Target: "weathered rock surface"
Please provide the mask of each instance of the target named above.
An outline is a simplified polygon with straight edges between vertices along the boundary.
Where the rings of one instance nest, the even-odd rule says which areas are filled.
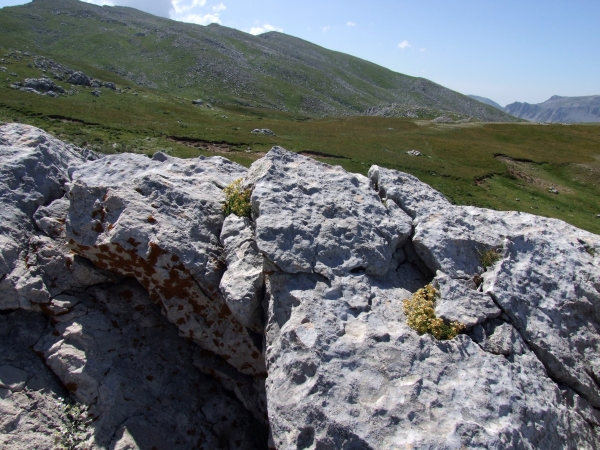
[[[34,128],[11,124],[0,126],[0,361],[0,447],[8,449],[69,447],[97,449],[208,448],[352,449],[383,448],[598,449],[600,440],[600,238],[556,220],[523,214],[453,206],[439,193],[410,175],[374,166],[367,179],[276,147],[247,170],[220,157],[181,160],[159,153],[152,159],[129,153],[101,158],[67,145]],[[449,342],[418,334],[407,325],[402,301],[429,282],[440,292],[435,308],[438,318],[465,323],[465,332]],[[251,190],[252,218],[222,217],[223,188],[240,177]],[[500,258],[484,269],[481,255],[492,249]]]
[[[263,313],[260,296],[263,283],[263,259],[258,250],[254,237],[254,233],[248,218],[241,218],[232,214],[225,219],[220,238],[224,248],[227,266],[227,270],[221,279],[220,288],[226,302],[232,312],[241,324],[259,333],[263,332]]]
[[[271,268],[265,272],[268,309],[266,344],[268,408],[274,443],[279,448],[391,448],[411,446],[417,448],[598,448],[598,410],[593,407],[594,397],[579,384],[555,377],[549,357],[537,349],[544,344],[558,361],[567,344],[551,324],[567,309],[570,327],[579,335],[570,339],[573,360],[561,359],[556,365],[573,368],[572,375],[586,381],[585,373],[575,371],[579,366],[594,373],[598,334],[592,308],[581,312],[583,305],[596,304],[597,292],[591,292],[593,274],[599,273],[590,257],[566,244],[577,234],[595,248],[599,238],[554,220],[452,206],[442,195],[408,175],[375,167],[370,172],[372,184],[388,205],[397,204],[414,218],[415,234],[411,244],[402,249],[388,248],[394,259],[386,258],[381,271],[316,271],[308,263],[302,271],[285,259],[314,248],[314,237],[338,246],[335,235],[320,227],[301,237],[307,243],[297,250],[289,241],[284,224],[304,224],[305,216],[306,191],[316,184],[327,187],[327,178],[342,177],[343,170],[325,168],[276,149],[252,167],[247,178],[256,185],[252,198],[256,216],[256,240]],[[538,224],[539,248],[552,249],[573,256],[572,269],[563,275],[575,281],[575,286],[558,292],[538,273],[522,274],[527,284],[512,276],[500,277],[491,270],[484,274],[483,292],[474,276],[482,272],[479,252],[500,245],[514,233],[522,233],[531,222]],[[437,311],[450,320],[463,320],[474,330],[451,341],[438,341],[428,335],[420,336],[406,325],[401,302],[420,286],[410,286],[400,269],[411,255],[413,273],[420,271],[423,285],[439,270],[434,281],[441,293]],[[340,182],[340,190],[324,190],[320,197],[311,197],[310,210],[318,210],[329,204],[342,204],[347,188]],[[523,269],[538,265],[517,251],[493,267],[497,272],[506,262]],[[557,299],[546,307],[553,308],[555,318],[548,317],[549,311],[527,306],[544,291]],[[360,217],[365,219],[365,235],[381,224],[381,211],[362,211]],[[499,279],[516,283],[506,296],[519,320],[512,317],[496,286]],[[558,277],[563,265],[552,265],[550,254],[543,270]],[[363,257],[362,268],[378,260],[369,252]],[[302,178],[304,192],[285,187]],[[543,236],[543,227],[556,229],[556,234]],[[273,197],[280,198],[278,208],[269,209]],[[340,207],[333,216],[333,220],[345,213]],[[402,261],[396,270],[385,273],[385,267],[393,267]],[[530,284],[533,297],[521,288]],[[577,267],[587,269],[577,278]],[[566,237],[553,243],[562,232]],[[540,298],[534,305],[545,307]]]
[[[69,77],[67,81],[69,83],[75,85],[87,86],[91,86],[91,81],[90,79],[85,73],[77,71],[78,72],[73,72]]]
[[[268,256],[271,261],[284,271],[291,273],[317,273],[329,278],[352,272],[366,272],[375,275],[386,275],[395,249],[407,241],[411,231],[411,219],[399,209],[387,208],[371,188],[367,179],[359,175],[351,174],[340,168],[317,162],[312,159],[275,147],[262,159],[253,164],[247,177],[248,183],[253,185],[252,202],[256,224],[256,238],[260,251]]]
[[[203,347],[223,357],[242,372],[253,375],[264,373],[263,358],[249,331],[237,320],[220,293],[219,284],[223,271],[220,248],[217,244],[223,222],[222,205],[224,201],[223,188],[246,173],[246,169],[221,157],[180,160],[158,153],[153,160],[137,154],[122,154],[108,157],[71,169],[73,183],[68,194],[71,205],[67,221],[67,237],[70,247],[77,253],[89,259],[98,267],[135,278],[147,289],[154,300],[162,304],[170,321],[176,324],[185,337],[195,340]]]
[[[63,197],[68,176],[68,167],[84,162],[85,158],[78,150],[33,127],[15,124],[7,124],[0,127],[0,225],[0,309],[10,309],[15,308],[36,309],[40,303],[47,303],[50,299],[53,283],[45,278],[36,270],[37,262],[32,261],[39,257],[39,264],[52,266],[61,265],[70,265],[73,261],[73,255],[59,249],[60,245],[51,243],[43,236],[36,235],[33,216],[39,208]],[[74,273],[83,267],[78,262],[73,268],[73,273],[68,269],[62,278],[62,285],[70,283],[64,277],[78,278]],[[48,273],[51,279],[59,276],[52,276],[52,268]]]
[[[89,412],[95,419],[90,425],[94,448],[131,448],[135,449],[166,448],[180,449],[201,448],[264,448],[267,437],[266,427],[255,419],[234,396],[230,395],[214,380],[202,374],[195,365],[199,359],[195,354],[202,351],[194,344],[181,339],[176,328],[161,315],[160,307],[154,304],[140,285],[131,280],[108,287],[97,286],[78,294],[79,302],[69,313],[55,317],[53,326],[36,345],[35,350],[43,354],[47,364],[69,390],[76,401],[90,406]]]
[[[42,314],[22,311],[17,311],[0,315],[0,389],[0,449],[49,449],[58,448],[65,437],[61,435],[61,431],[67,429],[70,424],[58,400],[69,395],[57,378],[45,364],[41,358],[33,352],[32,348],[45,332],[49,319]],[[6,374],[16,382],[9,383],[6,390]]]

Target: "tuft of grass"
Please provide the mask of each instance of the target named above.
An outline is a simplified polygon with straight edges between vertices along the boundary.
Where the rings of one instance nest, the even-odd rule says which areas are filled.
[[[489,267],[493,265],[502,258],[497,249],[492,248],[484,251],[480,253],[480,261],[485,271]]]
[[[465,325],[458,322],[445,323],[441,318],[437,318],[435,314],[435,300],[437,292],[435,288],[429,284],[423,288],[414,293],[411,299],[405,299],[403,302],[403,310],[407,317],[407,324],[421,335],[427,333],[432,335],[439,340],[448,340],[452,339],[465,329]]]
[[[250,201],[251,193],[251,189],[242,189],[242,178],[235,181],[225,188],[224,191],[226,198],[223,210],[225,217],[229,216],[230,214],[234,214],[240,217],[251,217],[251,205]]]

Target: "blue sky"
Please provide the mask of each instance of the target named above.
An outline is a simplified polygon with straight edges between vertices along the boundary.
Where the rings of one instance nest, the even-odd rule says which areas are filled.
[[[294,2],[266,0],[90,0],[90,3],[129,6],[174,19],[201,24],[215,22],[255,34],[271,30],[281,31],[331,49],[350,54],[376,63],[398,72],[423,77],[465,94],[475,94],[490,98],[503,105],[516,101],[539,103],[554,95],[574,96],[583,95],[600,95],[600,0],[543,1],[517,0],[373,0],[369,2],[349,0],[330,0]],[[22,0],[0,0],[0,7],[28,3]]]

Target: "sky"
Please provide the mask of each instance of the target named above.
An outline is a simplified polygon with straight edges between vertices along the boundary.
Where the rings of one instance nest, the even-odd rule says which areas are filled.
[[[540,103],[554,95],[569,96],[600,95],[600,1],[596,0],[444,0],[308,0],[292,2],[273,0],[87,0],[94,4],[128,6],[171,19],[203,25],[213,22],[254,34],[270,31],[280,31],[330,49],[353,55],[407,75],[423,77],[461,93],[478,95],[492,99],[503,106],[514,101]],[[29,3],[24,0],[0,0],[0,7]]]

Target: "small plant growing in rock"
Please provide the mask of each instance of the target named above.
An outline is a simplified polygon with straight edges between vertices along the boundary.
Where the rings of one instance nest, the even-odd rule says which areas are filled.
[[[92,421],[88,414],[88,407],[82,404],[66,402],[59,397],[57,404],[61,410],[64,419],[65,425],[60,426],[58,430],[57,441],[57,448],[73,450],[78,448],[87,441],[90,436],[90,425]]]
[[[242,189],[242,179],[240,178],[235,181],[225,188],[224,191],[226,198],[223,210],[225,217],[229,216],[231,214],[235,214],[240,217],[251,217],[251,205],[250,201],[251,193],[251,189]]]
[[[502,258],[497,249],[492,248],[482,251],[484,252],[479,252],[481,265],[483,266],[484,270],[493,265]]]
[[[433,286],[428,285],[413,294],[412,298],[403,301],[403,308],[404,312],[407,317],[407,324],[421,335],[427,333],[432,335],[439,340],[447,340],[452,339],[465,329],[465,325],[458,322],[445,323],[441,318],[437,318],[435,314],[435,302],[437,291]]]

